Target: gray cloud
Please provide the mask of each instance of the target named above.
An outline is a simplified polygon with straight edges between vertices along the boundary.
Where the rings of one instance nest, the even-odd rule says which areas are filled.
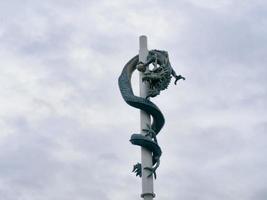
[[[156,198],[169,199],[253,199],[260,200],[266,198],[266,115],[266,44],[266,3],[259,1],[248,1],[230,0],[218,2],[207,0],[191,1],[155,1],[151,2],[135,1],[47,1],[43,2],[31,1],[12,1],[0,3],[0,20],[2,25],[0,29],[0,90],[2,97],[0,101],[0,170],[0,196],[5,200],[26,199],[49,200],[74,199],[137,199],[140,194],[140,180],[130,173],[133,164],[140,160],[140,151],[128,141],[131,133],[138,131],[139,126],[138,111],[126,105],[121,98],[117,84],[117,79],[125,63],[138,52],[138,35],[147,34],[149,41],[149,48],[165,49],[169,51],[171,62],[176,71],[186,76],[187,80],[162,92],[159,98],[153,99],[165,115],[166,124],[158,138],[163,150],[162,160],[155,186]]]

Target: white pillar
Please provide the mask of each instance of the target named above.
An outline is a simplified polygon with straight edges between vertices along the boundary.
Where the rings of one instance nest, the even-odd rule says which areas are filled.
[[[146,177],[151,173],[147,170],[143,170],[144,167],[152,167],[152,153],[146,149],[142,147],[141,148],[141,154],[142,174],[142,192],[141,197],[145,200],[153,200],[153,196],[154,198],[155,196],[153,189],[153,175],[149,177]],[[140,36],[139,39],[139,61],[145,63],[147,58],[148,53],[147,42],[147,37],[145,36]],[[140,122],[141,134],[145,134],[146,133],[142,130],[147,128],[146,124],[150,125],[151,123],[150,115],[149,115],[145,112],[141,110],[140,113]],[[141,71],[139,77],[139,82],[140,96],[145,98],[147,96],[148,84],[147,82],[142,82],[143,73]]]

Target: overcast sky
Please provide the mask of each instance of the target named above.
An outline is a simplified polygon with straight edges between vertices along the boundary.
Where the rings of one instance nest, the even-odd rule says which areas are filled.
[[[143,34],[147,35],[149,49],[158,49],[167,50],[174,70],[187,78],[176,86],[172,85],[153,100],[165,115],[166,123],[158,137],[163,153],[155,184],[156,200],[267,200],[267,66],[267,3],[263,0],[174,0],[170,1],[150,0],[97,0],[48,0],[44,1],[28,0],[1,0],[0,5],[0,180],[0,199],[7,200],[126,200],[140,199],[141,183],[131,172],[133,164],[140,160],[140,148],[130,144],[129,139],[132,133],[139,131],[139,111],[129,106],[123,101],[118,88],[117,79],[125,63],[138,53],[138,37]]]

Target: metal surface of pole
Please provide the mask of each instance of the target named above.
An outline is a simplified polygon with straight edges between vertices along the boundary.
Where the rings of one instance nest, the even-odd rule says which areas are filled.
[[[155,196],[153,188],[153,176],[148,177],[149,173],[149,171],[143,169],[146,167],[152,167],[152,154],[150,151],[143,147],[141,147],[141,154],[142,174],[142,192],[141,197],[145,200],[152,200]],[[139,37],[139,61],[145,63],[147,59],[148,54],[147,41],[147,37],[143,35]],[[142,130],[147,128],[147,125],[150,125],[151,123],[150,115],[145,112],[141,110],[140,111],[140,124],[141,134],[143,135],[147,134]],[[148,83],[142,81],[142,78],[144,74],[143,72],[140,72],[139,77],[139,81],[140,97],[146,98],[148,89]]]

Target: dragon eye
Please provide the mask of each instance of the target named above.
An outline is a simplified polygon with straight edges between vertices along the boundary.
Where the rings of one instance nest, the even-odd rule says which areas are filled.
[[[156,72],[160,72],[164,69],[162,67],[158,67],[155,71]]]

